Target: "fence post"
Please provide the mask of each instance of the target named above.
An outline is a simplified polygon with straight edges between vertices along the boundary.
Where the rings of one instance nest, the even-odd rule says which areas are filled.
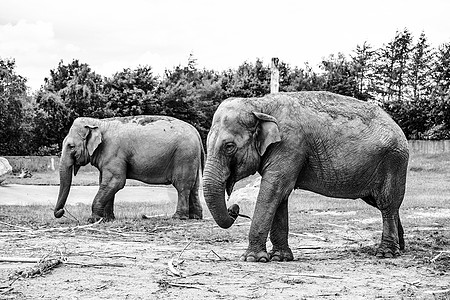
[[[274,57],[271,61],[271,74],[270,89],[270,93],[278,93],[279,91],[279,71],[278,67],[279,59]]]

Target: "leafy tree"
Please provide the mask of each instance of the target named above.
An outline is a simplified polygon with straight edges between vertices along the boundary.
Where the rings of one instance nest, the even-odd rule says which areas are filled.
[[[222,83],[222,88],[225,90],[228,97],[255,97],[262,96],[270,92],[270,77],[271,75],[269,66],[264,66],[261,60],[257,58],[255,65],[246,61],[235,70],[229,70],[222,73],[223,80]]]
[[[34,143],[37,147],[36,154],[41,155],[54,155],[58,154],[61,145],[72,123],[72,120],[68,117],[71,113],[70,109],[65,104],[57,93],[41,90],[36,93],[36,102],[34,122]]]
[[[439,139],[450,139],[450,43],[446,43],[439,46],[436,52],[436,56],[433,69],[433,91],[431,97],[432,105],[432,109],[430,114],[432,117],[430,129],[427,133],[428,138]]]
[[[280,74],[280,91],[292,92],[296,91],[311,90],[325,90],[325,79],[313,71],[308,63],[305,64],[305,69],[300,68],[298,67],[292,68],[288,65],[282,62],[279,64]]]
[[[200,133],[205,143],[208,130],[215,110],[222,100],[226,98],[225,92],[222,88],[222,78],[216,72],[207,70],[197,70],[193,55],[188,60],[188,65],[184,67],[178,66],[171,70],[166,70],[165,78],[162,81],[157,93],[159,101],[160,114],[172,116],[185,121],[193,125]]]
[[[112,115],[109,111],[105,110],[105,100],[102,93],[103,85],[103,80],[101,76],[95,74],[87,64],[81,64],[78,60],[74,60],[69,65],[64,65],[62,60],[56,69],[50,71],[51,77],[45,79],[45,83],[44,90],[51,92],[58,93],[66,107],[70,110],[69,118],[72,122],[76,118],[82,116],[96,117],[99,118]]]
[[[26,145],[22,143],[23,141],[22,137],[26,131],[23,121],[24,117],[23,106],[30,101],[29,97],[27,95],[26,79],[20,75],[16,74],[15,69],[15,61],[12,59],[0,59],[0,155],[17,155],[24,154],[28,151]]]
[[[383,48],[380,49],[378,53],[376,70],[378,82],[377,81],[378,86],[377,91],[380,95],[382,101],[391,101],[394,97],[398,100],[401,101],[405,91],[407,73],[407,64],[411,52],[412,34],[406,29],[402,32],[396,32],[395,38]]]
[[[342,53],[338,53],[337,56],[331,54],[328,58],[323,60],[321,64],[321,67],[325,72],[324,76],[325,80],[325,90],[347,96],[357,97],[358,91],[357,80],[354,69]]]
[[[134,70],[126,69],[113,75],[113,77],[105,80],[103,92],[107,100],[106,104],[109,110],[116,116],[125,116],[142,114],[151,111],[151,106],[154,101],[154,94],[159,83],[156,77],[153,76],[151,67],[147,66],[140,66]]]
[[[375,56],[376,51],[371,49],[373,48],[365,41],[362,45],[358,45],[354,51],[354,56],[352,56],[352,65],[357,86],[356,87],[356,94],[355,96],[359,99],[364,100],[373,99],[374,97],[372,93],[374,82]]]
[[[407,76],[408,78],[408,84],[412,92],[411,96],[415,101],[419,101],[424,98],[430,96],[431,86],[433,53],[427,41],[426,35],[422,32],[416,45],[412,49],[411,57],[409,63]]]

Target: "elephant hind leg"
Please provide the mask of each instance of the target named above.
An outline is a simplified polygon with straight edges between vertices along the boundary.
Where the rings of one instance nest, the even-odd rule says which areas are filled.
[[[394,179],[390,181],[387,181],[379,193],[374,194],[374,198],[376,201],[376,207],[381,211],[383,223],[383,229],[381,243],[377,250],[377,257],[386,257],[388,258],[400,255],[400,250],[405,249],[404,233],[399,214],[399,208],[403,200],[405,189],[405,184]],[[391,178],[387,175],[387,179]]]
[[[189,199],[189,218],[192,219],[202,219],[203,217],[202,209],[202,205],[201,205],[198,193],[198,188],[197,183],[194,188],[190,190]]]
[[[186,188],[177,186],[174,187],[177,189],[178,197],[177,206],[176,211],[172,217],[172,218],[177,219],[184,220],[189,218],[189,200],[190,190]]]
[[[405,244],[404,235],[404,231],[400,220],[400,216],[398,214],[397,216],[397,225],[399,241],[399,246],[400,250],[405,250]]]

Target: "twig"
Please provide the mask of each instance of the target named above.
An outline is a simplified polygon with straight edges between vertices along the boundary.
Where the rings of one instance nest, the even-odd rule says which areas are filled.
[[[67,208],[66,206],[65,210],[79,225],[80,223],[80,222],[75,216],[70,213],[70,212]]]
[[[312,277],[316,278],[331,279],[343,279],[343,277],[330,275],[323,274],[319,274],[301,273],[284,273],[284,275],[291,276],[295,276]]]
[[[398,281],[411,285],[417,287],[419,287],[421,284],[419,280],[412,282],[410,282],[397,278]]]
[[[240,223],[234,224],[234,226],[238,226],[251,225],[251,222],[242,222],[244,223]]]
[[[13,287],[9,286],[5,286],[7,287],[0,287],[0,295],[5,294],[13,290]],[[2,290],[4,291],[1,291]]]
[[[168,263],[168,268],[170,272],[174,275],[178,277],[182,277],[181,272],[177,269],[175,267],[173,263],[173,258],[171,258]]]
[[[141,218],[144,219],[149,219],[153,218],[166,217],[167,215],[167,214],[151,215],[142,214]]]
[[[450,289],[446,289],[444,290],[439,290],[431,291],[433,290],[428,291],[424,291],[424,293],[429,294],[434,294],[450,293]]]
[[[290,235],[297,236],[303,236],[315,238],[323,241],[328,241],[328,239],[327,238],[323,238],[323,237],[307,233],[301,233],[289,232]]]
[[[441,255],[442,257],[442,254],[446,253],[450,253],[450,251],[439,251],[441,252],[429,261],[432,263],[434,263]]]
[[[219,256],[215,251],[211,249],[206,256],[207,258],[210,252],[211,253],[212,253],[220,259],[218,260],[223,260],[225,259],[221,259],[223,258]]]
[[[324,224],[340,228],[344,228],[344,229],[353,231],[354,232],[362,239],[364,239],[354,227],[347,225],[339,225],[331,223],[324,223]],[[351,241],[355,241],[357,240],[353,240]]]
[[[301,247],[296,247],[297,249],[306,250],[313,250],[320,249],[323,247],[317,246],[299,246]]]
[[[0,221],[0,224],[2,224],[12,227],[17,228],[28,231],[33,231],[33,229],[32,228],[24,227],[19,226],[15,225]]]
[[[180,260],[181,256],[184,252],[189,246],[192,242],[193,241],[189,241],[188,244],[185,245],[185,246],[178,256],[178,260]]]

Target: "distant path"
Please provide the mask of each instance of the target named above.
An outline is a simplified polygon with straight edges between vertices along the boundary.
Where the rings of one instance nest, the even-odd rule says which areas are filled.
[[[58,196],[59,186],[37,185],[27,185],[8,184],[4,185],[0,185],[0,205],[55,205]],[[126,186],[116,194],[115,202],[150,202],[155,203],[162,202],[177,201],[177,191],[171,186]],[[66,204],[77,204],[75,203],[91,204],[98,190],[98,186],[72,186],[67,200]]]

